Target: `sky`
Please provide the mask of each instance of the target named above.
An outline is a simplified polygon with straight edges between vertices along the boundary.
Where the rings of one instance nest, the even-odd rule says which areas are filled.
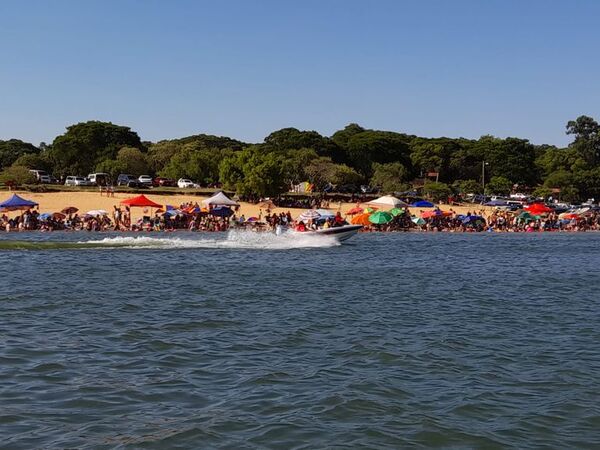
[[[69,125],[86,120],[103,120],[131,127],[144,140],[156,141],[203,133],[228,136],[248,142],[261,142],[271,131],[290,126],[329,135],[351,122],[367,128],[397,131],[429,137],[441,136],[475,138],[485,134],[526,138],[537,144],[567,145],[572,139],[564,133],[566,122],[584,114],[600,119],[600,59],[598,51],[600,42],[600,2],[577,0],[451,0],[302,0],[192,0],[70,0],[34,1],[4,0],[0,2],[0,139],[18,138],[36,144],[43,141],[49,143]]]

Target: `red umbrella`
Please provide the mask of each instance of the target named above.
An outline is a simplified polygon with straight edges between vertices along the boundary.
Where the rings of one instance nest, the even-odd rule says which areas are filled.
[[[363,213],[364,209],[361,207],[357,206],[351,209],[347,212],[347,215],[354,215]]]
[[[526,210],[535,215],[552,212],[553,210],[554,209],[550,208],[542,203],[535,203],[525,207]]]
[[[421,216],[424,220],[425,219],[433,217],[447,217],[452,215],[452,213],[447,211],[435,210],[431,211],[427,211],[422,213]]]
[[[148,207],[161,208],[163,205],[154,202],[142,194],[136,197],[133,197],[122,201],[119,203],[132,207]]]

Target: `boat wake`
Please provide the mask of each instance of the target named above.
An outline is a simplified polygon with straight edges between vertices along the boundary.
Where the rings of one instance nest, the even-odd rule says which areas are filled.
[[[323,248],[339,246],[340,244],[336,239],[328,236],[300,235],[293,233],[288,233],[278,236],[272,233],[244,231],[230,231],[224,234],[215,234],[210,238],[197,237],[206,235],[200,233],[192,235],[163,237],[145,236],[116,236],[93,240],[83,240],[75,242],[57,241],[30,241],[24,240],[14,241],[10,240],[0,241],[0,250],[41,250],[64,249],[112,249],[116,248],[139,249],[244,249],[271,250],[280,250],[310,248]]]

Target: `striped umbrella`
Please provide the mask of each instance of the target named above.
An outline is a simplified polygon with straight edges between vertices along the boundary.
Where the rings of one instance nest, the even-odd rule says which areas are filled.
[[[303,221],[314,220],[320,218],[321,216],[317,211],[313,210],[308,210],[304,212],[298,217],[298,220]]]

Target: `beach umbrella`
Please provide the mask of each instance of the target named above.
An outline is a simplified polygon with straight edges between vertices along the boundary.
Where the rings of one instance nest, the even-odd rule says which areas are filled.
[[[540,218],[540,216],[531,214],[529,211],[523,211],[515,218],[519,221],[524,221],[526,222],[536,220]]]
[[[505,201],[499,200],[493,200],[482,204],[485,206],[491,206],[495,207],[502,206],[506,206],[509,204]]]
[[[375,207],[368,207],[363,210],[364,213],[374,213],[379,208]]]
[[[251,217],[247,219],[246,222],[257,222],[260,220],[256,217]]]
[[[211,208],[210,214],[214,216],[221,217],[229,217],[234,214],[230,207],[224,206],[220,206],[212,209]]]
[[[423,219],[418,217],[411,217],[411,221],[415,224],[421,226],[419,225],[423,225],[427,222]]]
[[[347,212],[347,215],[356,215],[360,214],[364,212],[363,208],[359,206],[356,206],[352,208]]]
[[[523,208],[533,214],[539,215],[540,214],[552,212],[553,210],[554,209],[550,208],[542,203],[534,203]]]
[[[298,220],[303,221],[314,220],[320,218],[321,216],[317,211],[313,210],[308,210],[304,212],[298,217]]]
[[[329,210],[323,209],[319,209],[315,210],[320,216],[321,220],[322,219],[332,218],[335,217],[335,213]]]
[[[61,213],[66,214],[66,215],[73,214],[79,211],[79,209],[75,207],[71,206],[70,207],[66,207],[61,210]]]
[[[568,220],[579,219],[580,217],[578,214],[574,213],[564,213],[560,215],[559,218]]]
[[[378,211],[376,212],[375,212],[369,216],[369,221],[374,224],[385,224],[390,222],[393,218],[393,217],[389,212],[383,211]]]
[[[157,203],[151,200],[142,194],[138,196],[129,198],[120,202],[121,204],[126,205],[132,207],[148,207],[159,208],[163,206],[163,205]]]
[[[104,216],[108,215],[107,211],[103,210],[90,210],[84,215],[93,216]]]
[[[53,216],[49,213],[43,213],[38,216],[38,218],[41,220],[47,220],[51,218]]]
[[[403,213],[404,211],[403,209],[397,208],[392,208],[392,209],[388,211],[388,212],[394,216],[394,217],[399,215]]]
[[[414,202],[409,206],[413,207],[426,208],[431,208],[436,206],[432,203],[424,200],[419,200]]]
[[[462,217],[462,223],[466,225],[469,224],[474,224],[480,222],[484,222],[485,224],[485,220],[482,216],[474,215],[470,215]]]
[[[394,208],[410,206],[407,203],[395,197],[390,195],[386,195],[378,198],[374,200],[367,203],[368,205],[375,206],[381,208],[383,207],[388,208]]]
[[[452,215],[452,213],[451,212],[443,211],[436,209],[437,210],[423,212],[420,216],[424,219],[435,217],[447,217]]]
[[[355,215],[351,220],[351,224],[358,225],[368,226],[372,224],[369,220],[370,214],[366,213],[362,213],[364,214]]]
[[[66,218],[66,215],[62,213],[58,212],[54,212],[51,217],[57,220],[62,220]]]
[[[10,198],[0,203],[0,211],[26,210],[39,205],[38,203],[25,199],[21,197],[14,193]]]

